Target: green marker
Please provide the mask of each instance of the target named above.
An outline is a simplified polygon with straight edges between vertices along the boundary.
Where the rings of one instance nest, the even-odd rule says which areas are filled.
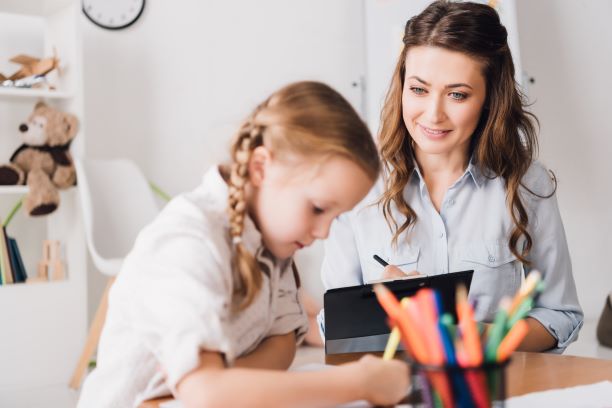
[[[456,328],[453,316],[449,313],[444,313],[440,318],[440,323],[445,326],[447,330],[450,337],[452,344],[454,344],[454,340],[456,337]]]
[[[496,315],[492,326],[489,332],[485,350],[485,355],[486,361],[493,362],[497,361],[497,350],[499,345],[506,333],[506,324],[508,317],[508,311],[511,304],[511,300],[505,296],[500,302],[499,309]]]
[[[534,302],[532,297],[528,297],[522,302],[516,311],[509,319],[507,325],[507,329],[509,330],[520,320],[526,317],[528,313],[532,308]]]

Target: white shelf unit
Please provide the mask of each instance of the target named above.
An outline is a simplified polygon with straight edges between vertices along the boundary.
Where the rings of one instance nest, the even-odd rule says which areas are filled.
[[[0,195],[24,195],[29,191],[29,187],[19,185],[21,186],[0,186]]]
[[[72,94],[64,92],[55,91],[43,89],[26,89],[6,88],[0,87],[0,98],[5,99],[17,101],[20,100],[24,100],[28,98],[35,100],[40,99],[55,99],[59,100],[72,98]]]
[[[21,209],[7,229],[8,235],[17,239],[28,276],[36,276],[38,262],[42,255],[42,240],[47,239],[58,239],[62,245],[63,257],[68,277],[65,281],[6,285],[0,286],[0,407],[5,396],[13,389],[34,389],[45,386],[67,386],[84,342],[87,328],[87,256],[76,187],[61,191],[61,201],[58,210],[46,217],[27,217]],[[54,72],[47,77],[57,90],[0,88],[0,163],[8,162],[11,154],[21,143],[18,130],[19,124],[27,119],[37,101],[42,100],[59,109],[76,114],[80,121],[80,129],[71,146],[72,157],[83,156],[85,138],[82,87],[82,61],[80,25],[81,6],[79,0],[0,0],[0,72],[8,76],[19,67],[7,62],[10,57],[21,53],[39,57],[50,57],[56,49],[62,71],[61,76]],[[4,219],[15,202],[29,191],[26,186],[0,186],[0,216]]]

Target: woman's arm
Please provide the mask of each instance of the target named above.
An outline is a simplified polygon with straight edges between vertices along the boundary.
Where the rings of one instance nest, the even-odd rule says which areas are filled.
[[[267,338],[253,351],[247,355],[236,359],[234,365],[235,367],[244,368],[255,368],[279,370],[286,370],[291,364],[295,355],[296,349],[296,340],[294,332],[283,335],[273,336]]]
[[[332,224],[328,238],[324,242],[324,246],[325,250],[321,268],[321,277],[326,290],[334,288],[359,285],[364,283],[357,245],[348,214],[341,214]]]
[[[526,270],[527,274],[531,270],[538,270],[542,273],[544,289],[537,298],[533,308],[529,313],[529,333],[520,348],[524,350],[548,349],[560,353],[576,338],[583,323],[583,314],[578,299],[567,242],[559,209],[556,194],[548,198],[539,198],[527,193],[525,202],[529,204],[530,211],[529,226],[534,243],[527,259],[532,263]],[[546,170],[539,163],[535,163],[530,170],[531,174],[526,183],[529,188],[541,195],[547,195],[554,191],[555,186]],[[552,344],[548,342],[548,338],[544,332],[555,339]]]
[[[544,327],[537,319],[527,317],[526,321],[529,329],[528,333],[519,346],[518,350],[523,351],[539,352],[551,349],[557,345],[557,341]]]
[[[387,361],[367,355],[359,361],[317,372],[283,372],[268,370],[237,368],[224,369],[223,361],[220,354],[212,352],[202,352],[200,359],[200,367],[185,376],[177,385],[177,396],[187,408],[240,406],[259,407],[281,406],[302,407],[319,407],[332,406],[356,400],[365,399],[376,405],[387,405],[396,403],[404,397],[408,389],[409,370],[405,363],[399,360]]]

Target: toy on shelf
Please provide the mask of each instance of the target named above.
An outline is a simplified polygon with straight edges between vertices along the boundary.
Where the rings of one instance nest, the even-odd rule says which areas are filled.
[[[31,283],[66,280],[66,274],[63,262],[61,256],[61,245],[59,240],[43,240],[43,256],[38,265],[38,272],[36,277],[28,278],[27,282]]]
[[[66,189],[76,184],[76,173],[73,161],[69,149],[71,143],[78,131],[78,119],[74,115],[57,110],[39,101],[27,121],[19,126],[23,143],[12,155],[9,163],[0,166],[0,185],[22,185],[27,184],[29,190],[24,199],[23,204],[26,213],[33,216],[47,215],[59,207],[60,199],[58,189]]]
[[[54,48],[54,56],[47,58],[38,58],[22,54],[14,57],[9,61],[21,65],[21,68],[9,77],[7,77],[0,73],[0,86],[4,87],[21,88],[38,88],[45,87],[53,91],[55,87],[47,82],[46,75],[55,69],[60,70],[59,61]]]

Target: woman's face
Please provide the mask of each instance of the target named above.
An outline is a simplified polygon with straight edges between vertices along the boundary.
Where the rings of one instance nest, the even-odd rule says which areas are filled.
[[[436,47],[426,46],[419,46],[409,49],[406,56],[406,66],[402,99],[404,122],[415,143],[415,153],[418,157],[424,155],[438,155],[453,156],[462,155],[467,158],[470,139],[478,124],[486,96],[486,83],[481,63],[465,54]]]

